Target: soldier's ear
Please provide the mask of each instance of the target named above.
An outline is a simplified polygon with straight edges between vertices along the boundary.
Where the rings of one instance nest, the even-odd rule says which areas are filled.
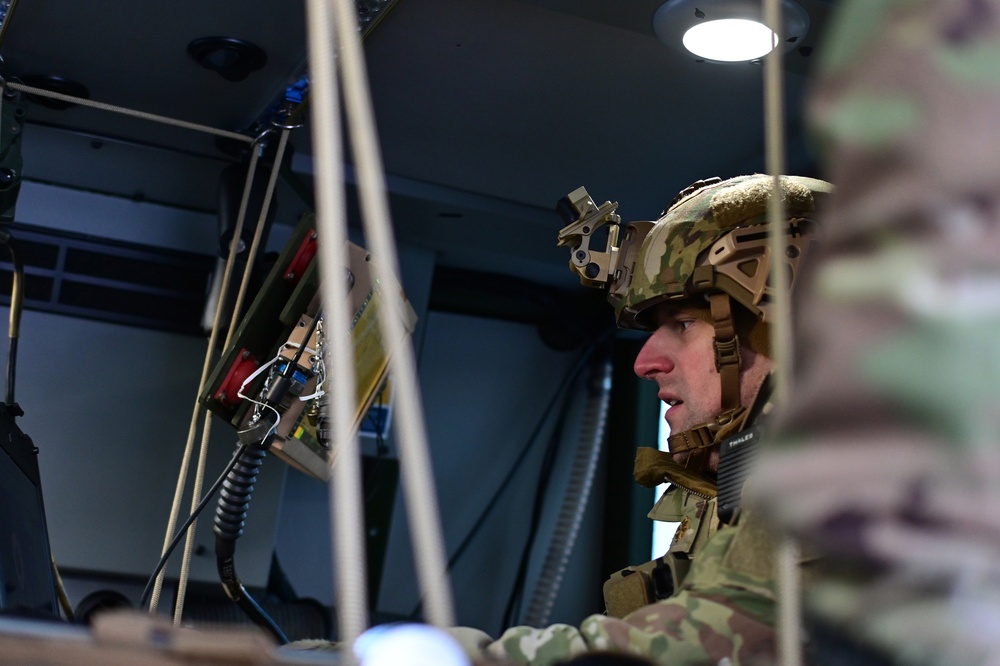
[[[769,358],[773,358],[771,354],[771,341],[770,326],[744,308],[737,305],[734,309],[734,322],[736,331],[741,343],[755,352]]]

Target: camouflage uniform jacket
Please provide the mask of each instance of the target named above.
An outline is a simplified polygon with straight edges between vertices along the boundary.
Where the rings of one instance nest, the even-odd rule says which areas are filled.
[[[666,490],[648,515],[652,520],[679,523],[667,555],[671,561],[671,566],[674,573],[674,586],[677,590],[686,574],[691,561],[695,559],[718,529],[717,498],[706,498],[673,483]]]
[[[797,292],[795,381],[745,496],[759,514],[811,546],[827,561],[805,592],[803,605],[811,627],[826,626],[814,636],[847,663],[968,666],[1000,663],[1000,394],[1000,126],[1000,0],[847,0],[828,27],[809,109],[816,144],[825,146],[824,169],[838,185],[820,222],[829,233]]]
[[[702,545],[718,530],[718,518],[716,512],[716,498],[705,498],[685,489],[679,485],[671,484],[648,514],[652,520],[679,523],[668,553],[683,553],[691,557],[700,550]]]
[[[772,544],[776,541],[751,514],[742,514],[734,526],[722,526],[707,542],[674,596],[643,607],[620,619],[604,615],[589,616],[577,627],[560,623],[541,629],[526,627],[511,627],[496,642],[481,631],[464,628],[453,630],[472,658],[479,662],[494,660],[499,663],[549,666],[585,652],[606,651],[643,655],[656,663],[674,666],[726,663],[748,665],[773,663],[775,658],[774,624],[775,620]]]

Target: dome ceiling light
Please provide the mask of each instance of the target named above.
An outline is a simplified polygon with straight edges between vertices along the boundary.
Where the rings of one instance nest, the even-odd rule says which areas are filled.
[[[227,80],[235,82],[241,81],[253,72],[263,68],[267,61],[267,56],[264,50],[250,42],[234,38],[214,36],[197,39],[189,43],[187,50],[199,65],[215,72]]]
[[[763,21],[761,0],[669,0],[654,13],[653,28],[660,40],[674,48],[684,48],[699,60],[718,62],[742,62],[759,60],[779,44],[787,50],[808,33],[809,16],[805,9],[792,0],[780,1],[782,16],[781,36],[777,34]]]

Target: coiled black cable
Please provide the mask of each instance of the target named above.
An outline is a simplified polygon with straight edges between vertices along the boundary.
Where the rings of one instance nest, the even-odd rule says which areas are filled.
[[[239,432],[241,442],[248,445],[229,472],[221,487],[213,528],[216,538],[216,556],[220,580],[227,595],[259,626],[265,629],[281,644],[289,643],[285,634],[244,588],[236,572],[234,557],[236,541],[242,534],[256,478],[270,445],[279,416],[277,411],[291,385],[306,347],[321,319],[321,313],[317,313],[310,323],[297,350],[262,398],[273,412],[256,420],[246,429]]]
[[[281,644],[288,644],[288,638],[272,619],[257,603],[243,586],[236,572],[234,557],[236,540],[242,535],[249,504],[257,476],[267,452],[269,436],[246,448],[239,456],[222,485],[214,521],[213,531],[216,536],[216,550],[217,564],[221,582],[228,596],[259,626],[265,629]]]
[[[251,446],[242,452],[230,470],[222,484],[214,520],[213,532],[220,538],[235,542],[242,535],[249,504],[257,474],[267,453],[265,449],[258,446]]]
[[[157,577],[168,562],[169,558],[191,526],[224,482],[233,466],[237,463],[243,451],[248,447],[244,444],[240,444],[224,470],[203,497],[182,526],[176,532],[169,545],[165,548],[163,553],[148,581],[140,598],[139,607],[146,608],[152,593]]]

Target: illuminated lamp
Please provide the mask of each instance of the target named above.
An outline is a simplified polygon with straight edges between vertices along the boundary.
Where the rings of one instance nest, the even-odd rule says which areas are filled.
[[[761,0],[669,0],[656,11],[653,18],[653,28],[659,39],[671,47],[684,49],[698,60],[722,63],[757,61],[779,45],[788,50],[807,34],[809,26],[809,14],[793,0],[781,0],[781,35],[764,22]]]

